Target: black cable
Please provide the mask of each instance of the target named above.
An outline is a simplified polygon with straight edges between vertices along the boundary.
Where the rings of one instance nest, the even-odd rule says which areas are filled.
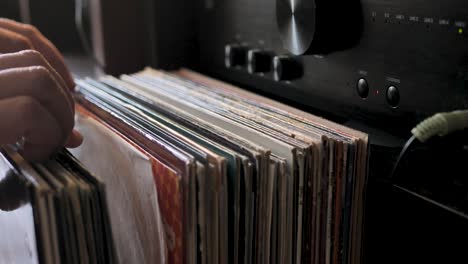
[[[457,215],[466,219],[468,219],[468,215],[460,211],[443,204],[432,199],[424,195],[420,194],[415,191],[409,189],[395,182],[395,177],[400,166],[402,162],[406,157],[411,149],[415,144],[419,142],[414,134],[405,144],[402,150],[399,155],[391,173],[389,180],[389,182],[393,187],[410,195],[425,201],[441,209]]]
[[[393,184],[394,187],[408,194],[427,202],[445,211],[447,211],[454,214],[464,218],[464,219],[468,219],[468,215],[461,211],[448,206],[428,197],[420,194],[416,192],[404,187],[397,184]]]

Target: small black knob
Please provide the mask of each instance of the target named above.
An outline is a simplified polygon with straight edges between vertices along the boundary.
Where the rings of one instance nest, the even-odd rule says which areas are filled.
[[[369,93],[369,86],[367,81],[365,81],[367,80],[362,78],[358,80],[357,87],[357,91],[359,96],[364,99],[368,97]]]
[[[273,60],[274,79],[277,81],[289,81],[301,78],[303,75],[303,66],[299,61],[294,58],[287,56],[275,56]]]
[[[258,49],[248,50],[248,57],[247,55],[248,65],[248,72],[252,74],[257,73],[265,73],[271,71],[272,57],[273,57],[272,53]]]
[[[225,65],[228,69],[229,68],[238,66],[245,67],[247,63],[247,55],[248,49],[247,45],[241,44],[229,44],[225,46]]]
[[[386,95],[388,104],[393,107],[397,107],[399,105],[400,101],[400,94],[398,88],[394,86],[390,86],[387,90],[387,91]]]

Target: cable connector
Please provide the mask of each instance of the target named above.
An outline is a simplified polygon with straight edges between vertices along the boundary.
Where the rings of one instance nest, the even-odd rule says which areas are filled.
[[[468,127],[468,110],[461,110],[457,111],[443,113],[439,113],[425,120],[418,125],[411,131],[414,136],[421,142],[425,142],[434,136],[438,135],[440,136],[444,136],[453,132],[457,131],[462,130]]]

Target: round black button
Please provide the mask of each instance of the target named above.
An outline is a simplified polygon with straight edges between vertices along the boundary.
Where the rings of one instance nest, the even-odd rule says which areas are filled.
[[[390,86],[387,90],[386,97],[387,95],[387,101],[389,105],[393,107],[397,107],[399,105],[400,101],[400,96],[398,88],[394,86]]]
[[[369,93],[369,87],[368,82],[364,79],[362,78],[358,80],[357,87],[357,91],[359,96],[364,99],[368,97]]]

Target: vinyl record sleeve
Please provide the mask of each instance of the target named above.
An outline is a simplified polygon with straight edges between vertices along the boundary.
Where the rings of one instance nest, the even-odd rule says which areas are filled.
[[[20,173],[12,159],[5,154],[2,149],[0,156],[0,227],[3,239],[0,239],[0,263],[15,263],[36,264],[40,263],[39,254],[37,244],[38,241],[36,233],[36,219],[34,214],[35,206],[33,198],[31,183]]]
[[[302,196],[304,184],[304,162],[307,145],[303,143],[315,144],[320,143],[320,135],[303,134],[295,127],[288,124],[279,125],[266,119],[252,106],[244,106],[237,102],[233,101],[229,103],[229,98],[217,94],[215,88],[211,89],[189,81],[185,80],[157,71],[148,69],[132,76],[143,82],[151,83],[155,86],[159,85],[169,87],[165,90],[168,94],[175,90],[179,90],[181,95],[190,95],[198,98],[194,103],[201,107],[209,108],[213,111],[227,118],[277,139],[292,145],[301,150],[296,153],[297,167],[299,172],[298,175],[293,177],[294,185],[293,197],[294,201],[294,210],[293,208],[294,221],[293,230],[286,233],[293,233],[293,241],[294,257],[300,263],[302,247],[302,220],[303,211]],[[266,185],[259,181],[260,191],[259,190],[260,199],[260,204],[257,214],[264,214],[263,210],[268,209],[264,207],[265,195],[261,188]],[[266,250],[263,245],[259,245],[262,250],[257,250],[257,262],[262,262]],[[263,236],[264,232],[258,232],[259,243],[268,244],[269,242]],[[264,223],[257,222],[257,227],[265,226]]]
[[[134,120],[141,120],[150,131],[162,136],[167,140],[195,156],[201,162],[208,168],[208,182],[209,190],[212,194],[216,194],[215,198],[209,200],[208,214],[206,219],[211,222],[207,224],[213,228],[207,229],[208,236],[212,238],[208,240],[213,250],[208,251],[211,255],[212,262],[217,262],[221,258],[227,260],[227,237],[225,237],[227,233],[227,227],[224,226],[225,232],[220,232],[223,227],[219,226],[227,223],[227,214],[222,212],[227,209],[227,205],[220,205],[221,201],[227,203],[227,199],[221,199],[226,196],[225,192],[226,168],[225,159],[217,154],[158,122],[151,116],[138,112],[134,112],[132,108],[126,109],[125,105],[117,101],[113,100],[108,96],[101,94],[102,98],[111,104],[115,107],[114,114],[122,110],[121,115],[128,115],[129,121]],[[195,194],[194,181],[190,193]],[[190,207],[193,212],[194,218],[196,205]],[[188,200],[195,201],[195,196]],[[226,219],[221,221],[221,216]]]
[[[153,163],[148,155],[126,141],[110,129],[84,113],[78,108],[79,115],[76,121],[76,128],[88,136],[80,148],[72,150],[73,154],[86,166],[106,184],[113,235],[116,240],[116,250],[119,263],[148,262],[155,262],[166,263],[166,234],[160,214],[157,186],[153,171]],[[174,239],[181,238],[181,223],[171,223],[172,232],[180,235]],[[177,178],[177,174],[169,169],[165,171],[168,179]],[[175,248],[179,250],[177,256],[181,256],[181,242],[175,244]],[[107,157],[109,163],[103,162],[102,157]],[[172,213],[178,213],[175,209]]]
[[[9,234],[13,232],[21,236],[22,243],[17,243],[14,236],[8,237],[9,246],[2,247],[3,253],[1,262],[10,263],[112,263],[114,259],[109,256],[102,256],[106,258],[98,261],[97,248],[95,237],[102,234],[108,225],[109,221],[96,222],[91,208],[99,202],[101,209],[98,214],[106,214],[108,208],[99,201],[92,201],[99,186],[92,183],[93,177],[82,169],[78,171],[71,167],[78,166],[70,156],[61,152],[50,160],[41,164],[31,164],[27,162],[17,153],[5,146],[2,153],[1,169],[10,170],[0,184],[0,217],[2,234]],[[30,204],[33,218],[29,218],[23,213]],[[102,246],[112,248],[112,240],[102,240]],[[33,241],[30,232],[34,232],[36,237]],[[30,224],[29,231],[25,224],[28,220]],[[12,225],[8,225],[8,221],[15,221]],[[7,191],[2,190],[2,187],[10,189]],[[14,213],[11,215],[4,215],[8,212]],[[25,247],[25,243],[29,243],[29,248]]]
[[[54,261],[53,237],[51,235],[50,214],[49,210],[50,206],[49,201],[50,203],[51,188],[43,178],[32,168],[30,164],[23,159],[20,154],[17,153],[8,148],[5,148],[5,153],[12,159],[18,170],[30,183],[34,204],[34,208],[37,242],[38,251],[41,262],[46,261],[50,263]]]
[[[286,254],[292,254],[292,249],[300,255],[297,258],[300,259],[301,246],[300,248],[301,237],[300,236],[302,224],[302,204],[298,203],[303,199],[299,195],[302,191],[304,175],[303,177],[303,170],[304,162],[297,159],[297,157],[303,157],[300,152],[296,152],[295,156],[300,165],[296,166],[298,169],[299,175],[294,175],[292,180],[289,181],[292,189],[289,190],[289,200],[292,205],[287,208],[294,208],[292,213],[289,213],[293,219],[293,225],[286,225],[286,227],[293,227],[293,229],[285,232],[290,238],[287,244]],[[298,147],[305,147],[293,139],[286,136],[281,136],[281,130],[274,131],[270,130],[268,132],[268,127],[263,124],[261,120],[256,125],[241,116],[236,117],[224,112],[226,105],[216,108],[217,101],[209,100],[209,97],[204,98],[203,95],[200,95],[203,101],[191,101],[201,107],[210,108],[211,110],[234,121],[241,122],[244,126],[248,126],[265,134],[268,134],[275,138],[282,140],[292,145],[298,144]],[[259,230],[267,224],[259,222],[261,218],[257,218],[255,229],[256,231],[256,262],[262,262],[267,250],[268,241],[265,240],[264,233]],[[266,209],[265,204],[265,192],[263,191],[265,184],[262,182],[267,178],[259,178],[258,183],[259,189],[256,210],[256,215],[264,215]],[[170,93],[178,88],[184,90],[181,94],[193,94],[192,90],[188,90],[181,86],[170,86],[172,84],[166,82],[158,85],[166,85],[171,87],[163,91]],[[158,83],[149,79],[144,79],[140,80],[153,84],[154,89]],[[211,105],[203,104],[206,100],[210,101]],[[286,255],[285,260],[292,256]],[[130,77],[124,76],[124,78],[130,79]],[[135,82],[136,80],[131,80]]]
[[[101,241],[102,245],[97,245],[98,241],[96,234],[103,234],[102,225],[104,223],[98,223],[96,220],[95,215],[100,213],[94,211],[94,208],[98,206],[99,201],[97,195],[98,189],[97,191],[98,186],[87,178],[85,174],[72,168],[67,161],[62,162],[59,163],[67,172],[67,178],[72,178],[79,187],[79,191],[81,206],[81,215],[83,219],[84,231],[85,239],[88,251],[88,258],[90,263],[98,263],[100,257],[99,252],[99,248],[103,245],[104,241]],[[99,206],[101,211],[106,209]]]
[[[157,158],[153,160],[155,164],[162,163],[165,167],[170,166],[171,170],[178,172],[172,177],[168,177],[163,174],[155,174],[155,179],[162,183],[156,187],[165,186],[168,188],[159,191],[166,194],[160,196],[160,203],[166,205],[166,211],[162,210],[162,215],[168,219],[165,222],[167,235],[172,243],[168,244],[169,254],[169,260],[174,259],[180,262],[185,258],[181,251],[187,252],[187,258],[190,258],[188,251],[196,249],[195,244],[191,247],[184,245],[189,242],[187,233],[197,234],[192,228],[193,224],[189,221],[195,221],[189,217],[179,218],[183,215],[188,215],[190,207],[182,204],[188,203],[189,179],[196,176],[196,165],[193,157],[165,143],[160,139],[151,137],[116,116],[105,111],[96,105],[85,99],[78,97],[78,101],[104,120],[109,123],[108,127],[123,138],[124,138],[139,148],[143,149],[152,155]],[[173,208],[177,208],[183,211],[178,216],[178,210],[174,211]],[[113,127],[122,132],[116,132]],[[85,111],[83,107],[80,108]]]
[[[84,203],[84,195],[81,189],[83,187],[79,181],[68,171],[60,164],[53,162],[49,162],[47,165],[47,169],[51,171],[62,183],[66,188],[70,208],[68,212],[69,225],[73,228],[74,238],[76,242],[74,246],[75,246],[78,262],[89,263],[89,254],[87,245],[85,212],[86,210],[86,203]]]
[[[180,124],[247,156],[250,163],[244,163],[255,171],[250,181],[242,177],[235,183],[237,197],[246,199],[239,202],[240,215],[244,212],[246,221],[240,221],[234,244],[243,244],[240,238],[244,232],[244,252],[238,247],[234,249],[236,259],[243,255],[244,262],[268,262],[270,255],[287,262],[331,263],[337,259],[352,263],[360,260],[362,217],[367,171],[367,135],[225,84],[186,70],[168,73],[148,69],[133,75],[123,75],[122,78],[126,83],[109,76],[100,80],[111,87],[110,91],[100,83],[87,81],[108,93],[107,98],[124,111],[130,110],[130,116],[145,123],[149,116],[139,113],[149,106],[165,116],[157,116],[158,121],[193,140],[197,138],[187,130],[176,129]],[[251,156],[243,152],[250,143],[246,143],[245,138],[255,141],[265,149],[271,148],[276,156],[261,158],[261,151]],[[268,166],[278,166],[280,157],[286,157],[284,177]],[[234,155],[217,153],[226,159],[228,165],[232,163]],[[278,188],[275,194],[270,191],[276,178]],[[205,228],[206,232],[226,229],[215,225],[215,229]],[[226,253],[221,244],[221,250],[214,249],[225,257]],[[277,243],[269,243],[270,236],[276,237]],[[269,225],[277,226],[277,230],[270,230]],[[226,228],[230,231],[232,226],[228,223]],[[199,138],[198,144],[207,140]],[[114,98],[125,100],[123,104]],[[277,215],[276,220],[268,215]],[[280,252],[271,252],[274,247]],[[199,183],[207,180],[198,178]],[[249,200],[254,206],[249,208]],[[165,134],[164,130],[157,133]],[[229,175],[229,165],[226,171]]]
[[[337,171],[337,175],[335,183],[335,191],[336,195],[334,198],[334,204],[333,209],[335,213],[333,221],[332,230],[332,238],[331,263],[336,264],[340,263],[339,260],[339,255],[341,250],[339,246],[339,242],[341,238],[341,232],[342,215],[343,187],[342,183],[346,173],[345,169],[347,160],[346,161],[347,147],[344,143],[338,142],[337,151],[337,162],[336,167]]]
[[[153,97],[151,102],[145,97],[143,101],[141,97],[135,98],[136,94],[132,92],[133,87],[128,84],[122,82],[111,77],[106,77],[104,82],[119,90],[114,90],[114,94],[122,91],[128,95],[130,94],[136,99],[142,101],[175,120],[207,137],[212,138],[228,147],[245,155],[250,159],[250,161],[244,160],[244,169],[242,175],[242,180],[236,182],[237,190],[246,193],[246,199],[242,202],[236,198],[236,203],[239,203],[240,210],[239,215],[240,219],[246,219],[239,223],[239,239],[246,242],[238,242],[237,245],[244,245],[246,250],[239,248],[236,250],[235,259],[240,255],[245,256],[241,260],[246,261],[251,258],[247,249],[250,242],[250,226],[247,222],[251,221],[250,212],[250,206],[252,203],[248,201],[254,198],[248,193],[252,192],[252,184],[248,183],[252,180],[251,174],[256,172],[260,173],[262,170],[257,168],[261,168],[267,157],[262,155],[269,155],[268,151],[252,143],[219,128],[187,114],[181,110],[176,109],[171,105],[166,104]],[[241,189],[245,186],[245,191]],[[243,180],[244,184],[240,184]],[[245,217],[240,216],[245,214]]]
[[[88,185],[91,190],[91,200],[89,206],[90,206],[91,220],[93,222],[94,244],[96,253],[97,263],[104,263],[115,262],[115,251],[114,240],[111,233],[109,217],[109,209],[107,205],[106,194],[106,188],[104,183],[90,173],[76,158],[66,151],[62,151],[55,159],[69,171]]]
[[[165,89],[164,92],[158,91],[155,86],[144,82],[130,76],[125,75],[121,78],[144,90],[150,94],[144,94],[149,98],[157,96],[157,97],[162,98],[174,105],[182,109],[195,115],[199,118],[218,126],[222,127],[230,132],[255,141],[264,146],[268,146],[276,155],[287,158],[287,173],[290,175],[295,175],[294,166],[296,157],[296,148],[282,141],[276,139],[249,127],[244,126],[232,120],[189,102],[188,97],[181,101],[174,95],[169,95],[170,89]],[[263,247],[259,244],[264,241],[258,239],[260,235],[256,232],[254,234],[254,243],[256,243],[252,248]],[[254,221],[255,225],[254,230],[259,231],[259,219],[257,216]],[[291,184],[289,201],[293,201],[292,179]],[[287,243],[292,244],[292,232],[287,232],[287,234],[291,234],[291,236],[287,238]],[[260,179],[265,179],[267,172],[266,167],[263,173],[264,176],[257,179],[260,183]],[[287,250],[288,254],[291,255],[293,249],[291,244]],[[256,215],[259,216],[259,205],[256,205]],[[293,219],[291,219],[291,224],[286,225],[286,227],[292,227]],[[292,211],[288,215],[293,218]],[[287,209],[292,210],[293,205]],[[255,250],[256,254],[260,250]],[[261,202],[260,198],[256,201]],[[258,195],[261,197],[262,193]],[[293,178],[294,176],[289,176]]]
[[[55,210],[55,221],[57,236],[56,242],[54,244],[57,248],[59,243],[62,247],[62,252],[60,252],[60,261],[72,263],[71,242],[68,235],[69,231],[67,227],[66,217],[65,214],[66,214],[64,209],[66,206],[67,201],[65,201],[66,197],[64,193],[65,192],[63,184],[58,180],[55,177],[52,173],[41,164],[37,164],[33,166],[43,177],[48,183],[51,188],[54,192],[54,205],[53,210]]]
[[[353,244],[356,248],[352,249],[351,263],[359,263],[361,258],[362,230],[362,216],[364,209],[365,188],[367,183],[368,168],[367,164],[368,154],[368,136],[366,134],[332,122],[269,99],[216,80],[209,78],[186,69],[182,69],[175,74],[199,83],[225,91],[226,93],[236,97],[240,97],[256,104],[262,108],[267,109],[278,114],[278,116],[293,120],[303,125],[312,126],[325,131],[330,131],[348,140],[349,144],[355,144],[357,152],[356,161],[356,183],[355,187],[356,191],[352,193],[354,204],[352,209],[354,217],[352,231]]]

